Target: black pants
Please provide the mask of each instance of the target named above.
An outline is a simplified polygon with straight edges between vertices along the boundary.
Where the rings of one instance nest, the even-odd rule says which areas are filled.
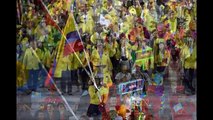
[[[84,68],[80,68],[79,71],[79,73],[81,77],[82,86],[82,90],[88,90],[88,82],[90,78],[89,77],[87,73],[84,69]],[[86,70],[89,71],[89,67],[87,67],[89,66],[85,67]]]
[[[117,75],[119,62],[115,57],[115,56],[112,57],[110,57],[110,59],[112,63],[113,68],[112,73],[112,78],[113,84],[115,82],[115,78],[114,80],[116,73]]]
[[[78,69],[74,70],[71,70],[71,74],[72,84],[76,84],[76,86],[79,86],[78,77]]]
[[[195,92],[195,88],[192,86],[194,75],[194,71],[196,70],[192,69],[184,69],[184,83],[185,87],[189,88],[191,91],[191,92]]]
[[[146,89],[146,85],[148,81],[146,79],[148,78],[144,77],[145,81],[144,80],[143,92],[146,93],[147,87]],[[141,72],[144,74],[148,74],[149,75],[148,71],[146,70]]]
[[[72,82],[71,75],[71,71],[67,70],[68,71],[62,71],[62,76],[60,84],[61,82],[61,89],[63,93],[66,93],[66,89],[68,86],[68,93],[71,92],[72,92]]]
[[[92,104],[90,104],[88,109],[87,112],[87,116],[89,117],[93,117],[101,115],[101,111],[100,113],[98,105]]]

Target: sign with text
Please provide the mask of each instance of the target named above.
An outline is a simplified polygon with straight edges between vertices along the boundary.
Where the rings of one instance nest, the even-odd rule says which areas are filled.
[[[136,58],[137,60],[141,59],[148,58],[152,57],[152,51],[150,50],[145,51],[139,50],[141,51],[137,51],[136,54]]]
[[[138,80],[133,80],[123,83],[121,83],[118,85],[119,89],[118,94],[123,95],[129,93],[136,92],[142,90],[143,90],[144,83],[144,79],[136,79]]]

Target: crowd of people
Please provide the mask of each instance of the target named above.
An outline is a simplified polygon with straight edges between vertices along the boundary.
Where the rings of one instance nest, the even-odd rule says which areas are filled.
[[[44,2],[48,9],[50,14],[59,27],[63,30],[70,14],[74,15],[75,26],[79,33],[84,46],[84,50],[79,51],[64,57],[59,58],[55,72],[52,76],[54,81],[60,81],[60,90],[62,95],[73,95],[73,85],[77,85],[77,92],[81,88],[83,94],[87,93],[90,97],[90,104],[87,113],[87,117],[102,116],[102,120],[108,120],[107,114],[109,110],[108,102],[110,96],[110,89],[119,84],[138,79],[145,79],[145,83],[143,91],[146,95],[148,85],[153,82],[156,74],[161,74],[163,78],[161,86],[168,76],[170,66],[177,69],[178,73],[182,73],[183,79],[176,77],[177,81],[182,79],[185,90],[185,94],[195,95],[195,88],[193,84],[196,74],[196,42],[197,38],[196,33],[196,0],[105,0],[99,1],[91,0],[87,1],[83,0],[76,0],[72,1],[66,0],[45,0]],[[21,17],[17,18],[17,90],[29,94],[33,91],[36,92],[39,87],[45,87],[45,81],[48,76],[48,73],[54,65],[54,61],[56,58],[62,36],[61,32],[53,26],[44,11],[39,0],[20,0],[22,6]],[[53,107],[52,103],[48,103],[45,110],[42,109],[36,112],[35,118],[39,120],[48,119],[66,120],[70,116],[70,112],[62,112],[66,107],[62,104],[58,104],[57,114],[55,111],[57,107]],[[175,81],[173,79],[171,87],[175,89]],[[31,108],[23,106],[22,110],[27,110]],[[87,73],[92,70],[91,74]]]

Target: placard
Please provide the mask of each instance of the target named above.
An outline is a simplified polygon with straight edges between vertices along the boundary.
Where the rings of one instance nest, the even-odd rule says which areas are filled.
[[[136,54],[136,58],[137,60],[141,59],[148,58],[152,57],[152,52],[153,51],[149,50],[142,52],[142,49],[141,51],[137,51]]]
[[[119,88],[118,94],[123,95],[129,93],[130,93],[138,91],[143,90],[144,83],[144,79],[138,79],[136,80],[132,80],[124,83],[120,83],[118,86]]]

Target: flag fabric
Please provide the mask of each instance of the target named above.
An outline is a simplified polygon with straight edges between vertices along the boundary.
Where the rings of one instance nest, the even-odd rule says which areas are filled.
[[[69,13],[69,17],[68,18],[65,26],[63,30],[62,32],[61,30],[62,35],[59,45],[57,48],[56,63],[57,61],[56,67],[55,74],[54,72],[54,77],[61,77],[61,72],[60,67],[57,66],[60,65],[60,58],[64,57],[64,50],[65,46],[67,46],[69,44],[76,45],[74,44],[75,43],[76,43],[78,43],[73,41],[75,41],[75,40],[72,41],[73,40],[68,37],[70,36],[68,34],[73,32],[76,31],[76,30],[73,17],[72,17],[71,13]],[[70,47],[74,47],[69,45],[69,48],[66,47],[65,54],[66,52],[66,56],[67,55],[72,53],[72,48]],[[73,44],[69,42],[65,42],[70,40],[67,40],[66,41],[67,37],[71,40],[71,42],[74,42]],[[64,38],[66,37],[66,39]],[[77,38],[76,36],[75,38]],[[68,48],[68,52],[67,50]]]
[[[75,31],[76,30],[73,17],[72,17],[71,13],[69,13],[69,17],[68,18],[65,26],[63,30],[62,32],[61,30],[62,35],[58,48],[57,52],[56,61],[57,62],[58,62],[60,57],[63,57],[64,53],[63,55],[65,46],[67,44],[70,42],[67,43],[66,40],[67,39],[68,41],[67,37],[70,37],[66,34],[68,34]],[[65,34],[66,36],[64,36]],[[64,38],[66,37],[66,39]]]
[[[55,76],[53,76],[55,72],[56,66],[56,59],[54,59],[54,62],[52,68],[51,67],[48,74],[50,75],[47,75],[47,77],[45,81],[45,87],[49,88],[51,90],[56,90],[56,89],[53,82],[53,77]]]
[[[83,50],[83,46],[81,42],[80,37],[77,31],[72,31],[74,32],[69,32],[66,36],[67,40],[65,41],[64,52],[64,56],[66,56],[74,52],[78,51]]]

